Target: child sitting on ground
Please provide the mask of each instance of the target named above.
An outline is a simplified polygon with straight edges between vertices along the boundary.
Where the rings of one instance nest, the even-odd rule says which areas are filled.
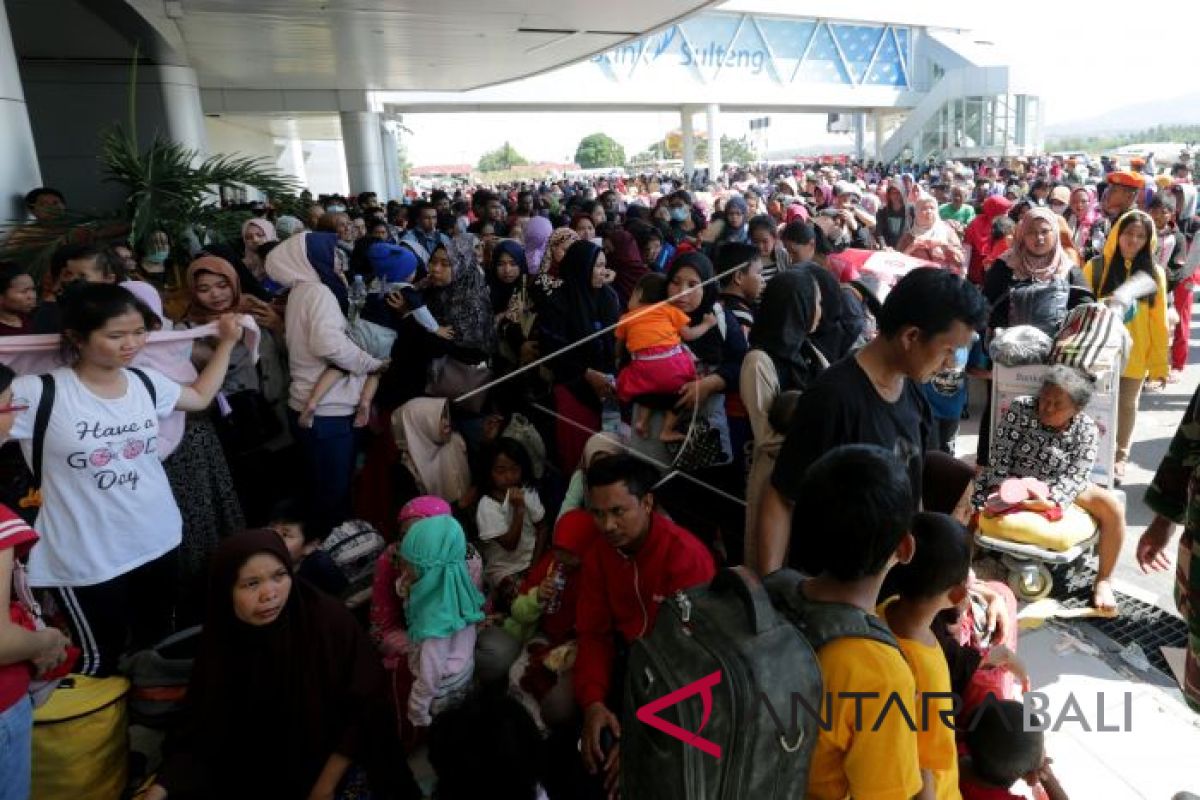
[[[916,681],[918,700],[913,716],[917,729],[917,744],[920,767],[932,774],[937,799],[957,796],[958,775],[950,675],[946,659],[930,627],[942,609],[955,608],[966,596],[971,557],[971,538],[966,528],[948,515],[923,512],[914,516],[911,528],[917,549],[910,562],[897,566],[888,579],[898,594],[880,605],[879,614],[895,634]],[[946,696],[931,701],[925,698],[940,693]]]
[[[407,704],[407,718],[416,728],[428,726],[437,714],[463,700],[471,690],[476,638],[476,624],[483,621],[484,598],[472,581],[466,565],[466,540],[461,526],[453,517],[443,515],[420,520],[409,530],[400,546],[399,557],[405,577],[407,630],[410,643],[408,662],[413,680]]]
[[[331,596],[340,597],[350,583],[346,576],[321,545],[329,531],[327,527],[317,521],[301,501],[287,500],[278,504],[272,509],[267,526],[282,538],[290,556],[295,573]]]
[[[682,342],[698,339],[718,323],[714,314],[706,314],[701,324],[690,326],[688,315],[667,299],[668,282],[664,274],[648,273],[640,279],[630,299],[627,313],[620,318],[615,333],[618,344],[618,358],[623,349],[630,354],[631,362],[619,372],[616,383],[617,396],[622,403],[629,403],[639,396],[650,394],[677,394],[684,385],[696,378],[695,363]],[[675,430],[677,415],[673,409],[667,409],[659,438],[665,442],[679,442],[686,438],[685,434]],[[644,439],[648,434],[648,425],[651,409],[639,404],[633,426],[636,435]]]
[[[1027,730],[1024,723],[1024,711],[1021,702],[1007,700],[982,704],[969,723],[966,737],[967,753],[960,762],[960,789],[963,800],[1020,800],[1023,796],[1010,791],[1017,780],[1022,779],[1033,789],[1035,800],[1067,800],[1067,796],[1053,772],[1044,752],[1044,733],[1039,730]]]
[[[871,618],[883,581],[894,565],[912,560],[915,544],[909,528],[916,504],[908,472],[894,453],[874,445],[846,445],[826,453],[809,467],[799,486],[794,514],[814,531],[813,546],[824,568],[818,576],[803,581],[798,590],[808,604],[830,603],[860,610],[865,624],[881,624]],[[901,713],[882,713],[888,697],[916,698],[916,684],[902,653],[896,646],[872,639],[848,636],[828,642],[817,651],[826,694],[832,698],[829,727],[822,726],[812,756],[806,797],[810,800],[839,800],[846,797],[934,797],[931,778],[927,785],[919,767],[917,737]]]
[[[544,548],[546,535],[545,511],[537,492],[529,483],[532,479],[532,468],[528,454],[520,443],[507,437],[501,437],[494,442],[484,460],[485,472],[481,475],[485,493],[480,499],[476,514],[477,529],[485,564],[484,579],[493,596],[497,612],[507,612],[516,596],[525,573]]]

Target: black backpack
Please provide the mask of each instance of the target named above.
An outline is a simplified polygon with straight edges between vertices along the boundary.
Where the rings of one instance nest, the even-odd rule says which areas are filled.
[[[35,414],[31,451],[31,462],[27,465],[16,441],[5,443],[0,450],[0,501],[9,507],[30,525],[34,523],[41,507],[40,489],[41,485],[44,442],[56,395],[56,385],[53,375],[47,373],[39,376],[42,386],[42,392]],[[129,366],[128,371],[137,376],[146,388],[153,404],[157,406],[156,390],[149,376],[140,369]]]
[[[632,799],[751,798],[755,800],[783,800],[805,796],[811,759],[819,730],[816,715],[824,713],[824,687],[816,652],[829,641],[851,635],[898,647],[895,638],[880,620],[852,605],[807,601],[799,591],[802,575],[792,570],[780,570],[762,581],[746,567],[720,570],[710,585],[682,592],[664,602],[652,633],[631,645],[625,684],[621,744],[621,777],[623,796]],[[801,700],[812,713],[796,704],[793,727],[793,696]],[[694,735],[706,742],[682,741]]]

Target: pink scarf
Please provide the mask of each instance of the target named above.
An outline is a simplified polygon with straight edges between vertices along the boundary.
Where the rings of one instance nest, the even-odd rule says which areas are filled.
[[[195,380],[196,373],[190,362],[191,343],[196,339],[217,335],[217,325],[213,323],[191,329],[154,331],[148,335],[147,342],[134,361],[134,365],[160,371],[167,377],[179,383],[189,384]],[[60,355],[62,337],[58,334],[37,334],[21,336],[0,337],[0,361],[11,368],[19,375],[43,374],[64,365]],[[159,453],[160,460],[164,460],[174,451],[182,437],[184,420],[181,412],[175,412],[161,423]],[[260,331],[252,317],[242,316],[240,320],[245,332],[243,341],[257,362]],[[190,368],[192,378],[187,382],[178,377]]]

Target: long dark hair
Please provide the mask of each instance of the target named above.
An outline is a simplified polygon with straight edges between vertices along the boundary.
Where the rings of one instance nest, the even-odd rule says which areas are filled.
[[[1120,259],[1117,265],[1124,265],[1124,269],[1120,271],[1113,270],[1110,264],[1104,265],[1109,267],[1104,286],[1099,287],[1101,296],[1108,295],[1137,272],[1143,272],[1157,280],[1152,246],[1156,233],[1152,218],[1142,213],[1129,213],[1119,220],[1114,234],[1117,240],[1117,245],[1113,255],[1114,261]],[[1119,239],[1129,225],[1134,223],[1141,224],[1146,235],[1145,242],[1130,264],[1126,264],[1120,252]],[[1157,298],[1157,292],[1146,298],[1149,305],[1153,306]]]
[[[139,314],[148,330],[153,328],[158,317],[148,306],[130,292],[117,285],[105,283],[76,283],[69,284],[62,296],[62,335],[60,347],[64,362],[73,364],[79,361],[81,344],[87,341],[91,334],[103,327],[109,320],[132,311]]]

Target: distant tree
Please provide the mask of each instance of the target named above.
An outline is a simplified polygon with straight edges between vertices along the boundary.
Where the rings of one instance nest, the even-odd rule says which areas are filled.
[[[575,154],[574,160],[584,169],[590,169],[619,166],[624,165],[626,160],[624,150],[621,144],[604,133],[594,133],[585,137],[580,141]]]
[[[744,137],[736,139],[721,135],[721,161],[726,164],[746,164],[756,162],[758,158],[750,142]],[[707,139],[699,139],[696,144],[696,159],[698,163],[706,162],[708,156],[708,144]]]
[[[528,164],[527,160],[522,156],[506,141],[502,146],[481,156],[478,165],[478,169],[483,172],[489,172],[506,170],[516,166],[522,166]]]

